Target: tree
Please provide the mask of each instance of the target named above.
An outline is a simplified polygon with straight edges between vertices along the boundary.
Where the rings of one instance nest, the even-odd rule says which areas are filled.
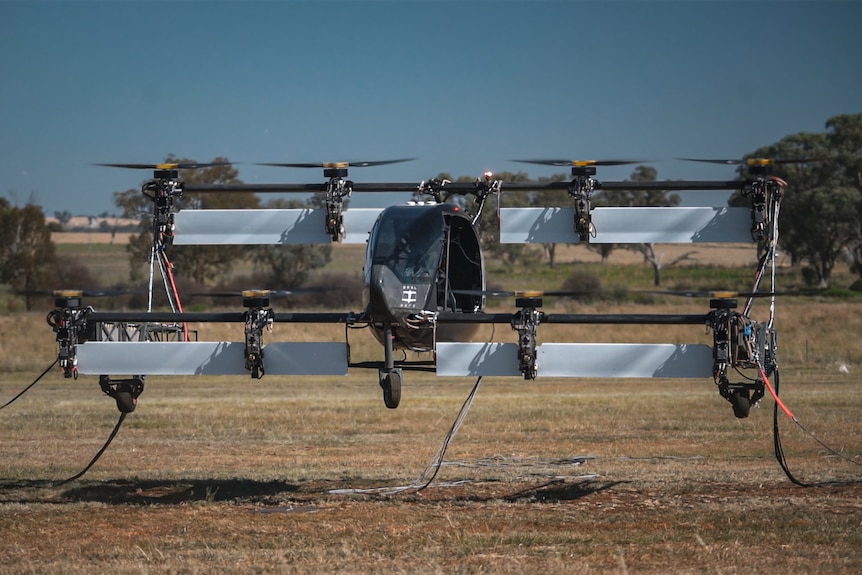
[[[55,246],[51,239],[51,233],[46,223],[44,213],[40,207],[32,203],[20,208],[11,206],[7,200],[0,198],[0,281],[8,283],[14,288],[28,292],[45,287],[51,278],[51,270],[55,263]],[[28,312],[32,307],[32,297],[25,294],[25,305]]]
[[[595,197],[594,206],[634,206],[657,207],[678,206],[681,200],[679,194],[669,194],[663,190],[601,190]],[[661,286],[661,269],[666,266],[671,266],[689,258],[695,252],[688,252],[669,262],[664,262],[662,253],[657,252],[653,243],[623,245],[624,249],[635,251],[643,255],[645,261],[652,265],[653,269],[655,286]],[[636,182],[652,182],[657,180],[657,170],[651,166],[639,165],[634,170],[627,181]],[[613,247],[609,247],[601,251],[604,262]]]
[[[836,116],[826,121],[826,133],[800,133],[786,136],[777,143],[757,149],[749,157],[804,161],[775,165],[772,174],[788,182],[781,201],[779,247],[790,256],[792,265],[807,264],[802,273],[808,283],[828,287],[835,264],[846,251],[854,257],[853,269],[862,276],[862,153],[862,114]],[[731,206],[750,206],[750,199],[735,193],[730,200]],[[739,170],[741,177],[751,177],[744,164]]]
[[[62,211],[55,211],[54,215],[57,219],[61,227],[65,227],[74,215],[66,209]]]

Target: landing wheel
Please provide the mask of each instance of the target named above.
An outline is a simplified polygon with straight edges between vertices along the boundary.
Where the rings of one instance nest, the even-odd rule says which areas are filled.
[[[731,397],[731,402],[734,415],[738,418],[745,418],[749,416],[751,405],[749,391],[748,389],[740,389],[733,391]]]
[[[394,409],[398,407],[401,398],[402,376],[401,371],[396,369],[387,373],[381,378],[380,383],[383,390],[383,394],[384,402],[387,408]]]
[[[125,391],[117,391],[115,394],[115,399],[118,408],[121,413],[130,413],[135,410],[137,399],[132,397],[132,393]]]

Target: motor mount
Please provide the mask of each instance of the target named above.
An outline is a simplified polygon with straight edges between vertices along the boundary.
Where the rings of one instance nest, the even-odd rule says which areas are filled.
[[[270,292],[266,290],[248,290],[243,292],[243,306],[247,308],[244,314],[245,356],[245,368],[251,373],[251,377],[255,379],[261,379],[265,373],[263,361],[264,356],[263,341],[263,332],[265,328],[271,331],[275,314],[270,306]]]
[[[573,166],[571,171],[573,178],[568,189],[568,193],[574,200],[574,230],[581,242],[588,242],[590,237],[594,235],[594,229],[591,219],[591,198],[595,185],[595,181],[592,176],[596,174],[596,166]]]
[[[734,415],[739,418],[748,417],[751,405],[757,404],[765,395],[765,385],[762,375],[770,375],[762,368],[764,361],[769,367],[770,373],[775,368],[774,347],[774,332],[763,325],[736,311],[737,300],[729,297],[710,300],[711,311],[708,316],[708,326],[713,330],[713,377],[720,395],[732,404]],[[755,377],[748,382],[731,382],[728,377],[729,370],[752,369],[757,369]]]
[[[518,353],[519,369],[525,380],[536,380],[538,363],[537,358],[537,329],[542,317],[542,312],[538,310],[542,305],[542,297],[525,296],[516,298],[515,305],[521,309],[511,318],[511,328],[518,332]]]
[[[56,340],[58,344],[58,363],[65,378],[78,378],[77,359],[77,346],[92,338],[91,332],[94,326],[88,327],[87,314],[92,311],[92,307],[84,307],[82,303],[82,292],[75,290],[59,290],[54,292],[56,309],[48,313],[46,320],[56,334]]]

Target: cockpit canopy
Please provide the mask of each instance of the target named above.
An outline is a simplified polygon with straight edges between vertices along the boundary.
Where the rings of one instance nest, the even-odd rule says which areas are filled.
[[[404,283],[429,283],[435,279],[436,271],[440,266],[445,240],[445,222],[441,209],[426,209],[416,206],[396,206],[383,211],[370,240],[370,265],[385,265]]]

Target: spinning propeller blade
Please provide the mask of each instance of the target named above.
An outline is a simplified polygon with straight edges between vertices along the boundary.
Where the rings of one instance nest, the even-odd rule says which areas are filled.
[[[664,295],[694,298],[713,298],[717,299],[757,297],[786,296],[811,296],[823,294],[823,290],[811,290],[768,292],[742,292],[730,290],[695,291],[655,290],[629,290],[629,293],[642,294]],[[477,295],[488,297],[564,297],[595,296],[600,294],[604,291],[600,288],[593,290],[568,291],[560,290],[517,290],[513,291],[501,290],[451,290],[454,294]]]
[[[822,294],[824,290],[811,290],[768,292],[743,292],[722,290],[708,291],[685,291],[663,290],[647,290],[636,293],[646,293],[660,295],[666,295],[695,298],[714,298],[718,299],[735,298],[785,296],[809,296]]]
[[[759,158],[737,159],[711,159],[689,158],[676,158],[679,160],[728,165],[745,165],[753,167],[783,164],[805,163],[812,162],[821,161],[820,159],[812,158],[799,158],[781,159]]]
[[[196,163],[197,162],[187,163],[168,163],[151,164],[141,163],[96,163],[92,165],[123,168],[130,169],[142,169],[165,170],[188,169],[196,169],[220,166],[224,166],[231,165],[231,162]]]
[[[490,297],[524,297],[528,298],[537,297],[573,297],[581,295],[596,295],[600,290],[591,291],[587,290],[577,292],[573,291],[545,290],[516,290],[512,291],[502,290],[456,290],[450,290],[454,294],[475,295]]]
[[[53,290],[16,290],[14,294],[25,296],[29,295],[34,296],[69,297],[111,297],[127,295],[134,295],[147,293],[147,290],[140,289],[136,290],[116,289],[94,289],[90,290],[80,289],[57,289]]]
[[[541,159],[532,159],[530,160],[509,160],[515,162],[555,166],[577,167],[598,166],[612,166],[634,164],[645,163],[651,160],[620,159],[618,160],[563,160]]]
[[[361,167],[369,167],[390,164],[405,162],[414,160],[416,158],[404,158],[402,159],[375,161],[343,162],[302,163],[256,163],[256,165],[280,167],[309,168],[338,168]]]
[[[193,296],[216,297],[248,297],[252,291],[256,295],[268,296],[272,298],[296,296],[329,291],[333,291],[338,288],[326,287],[310,287],[308,288],[298,288],[287,290],[217,290],[201,292],[190,292],[186,295]]]

